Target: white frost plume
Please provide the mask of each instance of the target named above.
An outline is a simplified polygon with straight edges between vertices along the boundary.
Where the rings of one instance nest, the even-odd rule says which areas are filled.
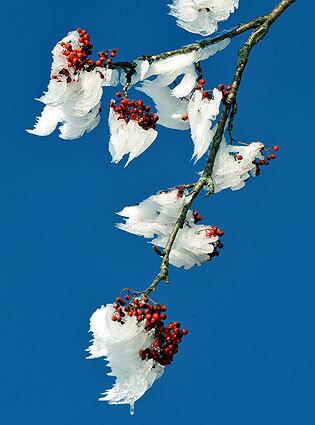
[[[196,63],[207,59],[211,56],[224,49],[229,45],[231,39],[227,38],[219,42],[203,47],[183,53],[171,55],[166,54],[164,58],[156,59],[151,63],[146,59],[139,59],[135,61],[136,65],[135,73],[132,77],[130,85],[136,84],[140,81],[147,79],[152,76],[158,76],[160,85],[168,85],[181,75],[191,74],[192,66]],[[126,81],[125,75],[123,72],[121,79],[121,84],[124,85]]]
[[[264,159],[264,158],[261,152],[264,146],[261,142],[253,142],[247,146],[242,146],[228,145],[224,137],[221,142],[217,156],[214,165],[212,179],[215,193],[219,192],[230,187],[233,190],[237,190],[243,188],[250,175],[255,175],[256,166],[253,162],[257,159]]]
[[[193,158],[197,161],[205,154],[211,143],[215,132],[212,128],[212,124],[218,115],[222,98],[222,92],[215,88],[213,91],[213,95],[211,99],[203,96],[205,92],[198,90],[195,91],[188,104],[187,110],[194,149]]]
[[[178,98],[182,98],[191,94],[197,83],[198,77],[195,67],[195,65],[191,65],[185,69],[183,77],[179,84],[173,89],[172,90],[172,95]]]
[[[182,208],[190,199],[189,195],[185,192],[183,196],[178,196],[178,190],[174,188],[174,190],[162,192],[151,196],[137,205],[126,207],[117,214],[123,217],[126,217],[126,222],[115,225],[122,230],[147,238],[152,238],[157,234],[169,232],[169,228],[176,220]]]
[[[127,317],[124,324],[111,320],[115,310],[112,304],[107,304],[94,312],[90,320],[90,331],[93,335],[92,345],[87,350],[90,354],[90,359],[105,357],[111,370],[107,375],[116,377],[116,381],[111,389],[106,391],[99,400],[106,401],[110,404],[129,404],[132,412],[134,404],[153,384],[155,380],[161,377],[165,368],[152,359],[144,361],[140,358],[139,351],[148,347],[155,341],[152,335],[152,331],[145,331],[145,326],[144,322],[137,322],[136,317]]]
[[[61,138],[70,140],[81,137],[84,133],[92,130],[98,125],[99,121],[100,103],[104,86],[113,86],[118,84],[118,72],[107,68],[97,67],[89,72],[83,69],[80,70],[75,73],[73,69],[68,67],[68,63],[65,55],[63,54],[64,48],[60,43],[71,43],[74,49],[79,47],[78,39],[80,35],[75,31],[71,32],[56,45],[52,51],[53,59],[51,70],[51,74],[53,78],[49,81],[48,90],[38,100],[46,105],[36,123],[34,129],[26,131],[39,136],[46,136],[52,133],[56,128],[59,123],[62,124],[59,129]]]
[[[167,86],[163,86],[156,81],[145,80],[142,86],[136,89],[144,93],[154,101],[159,119],[158,124],[168,128],[181,130],[185,130],[189,129],[189,123],[182,120],[182,117],[187,114],[187,109],[188,101],[185,99],[180,99],[173,96],[171,89]]]
[[[117,214],[125,218],[125,223],[118,223],[117,227],[130,233],[150,239],[154,238],[151,243],[161,248],[165,248],[173,227],[179,216],[184,206],[190,200],[190,196],[187,191],[183,192],[178,189],[174,189],[168,192],[162,192],[156,195],[150,197],[137,205],[125,208]],[[182,229],[180,229],[170,254],[170,264],[188,269],[195,265],[199,265],[205,261],[209,260],[214,252],[219,238],[215,235],[208,235],[212,228],[211,226],[197,225],[194,219],[192,211],[188,211],[186,220]]]
[[[188,218],[183,228],[179,230],[171,251],[170,254],[169,260],[171,264],[177,267],[183,267],[187,270],[196,265],[200,265],[204,262],[209,260],[214,252],[219,239],[218,236],[209,236],[209,231],[213,227],[195,224],[191,216],[192,212],[190,211],[188,215],[191,218]],[[170,233],[169,232],[165,234],[159,234],[156,238],[151,241],[152,244],[162,248],[166,247]]]
[[[110,108],[109,119],[110,136],[109,147],[109,151],[112,157],[112,162],[117,163],[124,157],[122,156],[129,154],[129,157],[125,167],[135,158],[142,154],[155,140],[158,134],[156,130],[152,128],[145,130],[135,121],[130,120],[127,124],[124,119],[120,119],[119,114],[116,113]]]
[[[239,4],[239,0],[173,0],[173,2],[170,6],[170,14],[174,16],[179,26],[192,33],[197,33],[206,36],[211,34],[218,30],[218,22],[227,20],[231,13],[234,13],[235,9],[237,9]]]

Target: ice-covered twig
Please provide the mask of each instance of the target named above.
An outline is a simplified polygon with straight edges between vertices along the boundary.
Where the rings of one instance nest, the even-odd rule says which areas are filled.
[[[216,158],[224,132],[232,107],[236,100],[236,96],[240,86],[243,74],[253,47],[261,41],[265,37],[273,23],[278,19],[287,8],[293,4],[295,0],[283,0],[268,14],[262,18],[258,18],[243,26],[241,33],[250,29],[254,29],[244,45],[239,50],[238,55],[238,59],[230,92],[227,98],[223,109],[221,113],[206,165],[199,179],[195,184],[190,193],[190,199],[182,208],[177,220],[174,225],[165,248],[163,256],[161,258],[161,263],[159,272],[143,294],[148,295],[155,290],[159,283],[169,278],[169,260],[171,251],[179,231],[183,226],[189,209],[204,187],[211,187],[207,194],[210,195],[214,193],[214,187],[212,183],[212,174]],[[233,31],[239,32],[242,25]],[[163,55],[169,55],[178,53],[169,52]],[[189,49],[194,49],[193,45],[186,47]],[[211,41],[205,40],[205,44]],[[194,48],[200,48],[199,43],[197,47]]]

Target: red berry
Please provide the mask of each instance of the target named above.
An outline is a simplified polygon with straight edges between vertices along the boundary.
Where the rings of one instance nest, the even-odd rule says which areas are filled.
[[[275,151],[279,151],[279,147],[280,146],[276,145],[274,146],[273,147],[274,152]]]

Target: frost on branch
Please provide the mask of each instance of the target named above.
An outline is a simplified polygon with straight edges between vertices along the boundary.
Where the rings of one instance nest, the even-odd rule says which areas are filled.
[[[110,139],[109,148],[112,158],[112,162],[118,163],[124,155],[129,154],[129,157],[125,167],[135,158],[141,154],[153,143],[157,136],[156,125],[159,117],[151,112],[149,106],[145,106],[141,100],[138,101],[123,99],[119,105],[114,101],[112,101],[109,117]],[[119,93],[119,97],[122,95]]]
[[[161,248],[165,248],[171,233],[184,205],[189,201],[190,195],[180,187],[178,188],[152,196],[135,206],[127,207],[117,214],[125,217],[125,223],[118,223],[117,227],[128,232],[150,239],[152,244]],[[215,226],[208,226],[198,224],[202,219],[196,211],[189,210],[183,226],[178,233],[171,251],[169,259],[170,264],[188,269],[196,265],[200,265],[204,262],[220,254],[218,250],[223,246],[218,238],[224,233]]]
[[[197,33],[206,36],[211,34],[218,30],[218,22],[227,20],[231,13],[233,13],[239,4],[239,0],[173,0],[173,2],[170,6],[170,14],[174,16],[179,26],[192,33]]]
[[[224,49],[229,45],[231,39],[227,38],[219,42],[187,52],[171,55],[167,55],[149,62],[146,58],[136,60],[136,71],[131,80],[131,85],[137,84],[139,82],[154,76],[158,76],[157,83],[162,86],[170,85],[178,77],[182,75],[187,78],[191,78],[192,72],[192,66],[196,63],[207,59],[211,56]],[[124,74],[120,83],[124,85],[126,81]],[[185,76],[189,73],[189,77]],[[178,93],[179,96],[182,93]]]
[[[105,60],[110,52],[105,52],[96,63],[88,58],[91,53],[92,46],[88,35],[84,30],[79,29],[70,33],[57,44],[52,51],[53,59],[51,71],[51,79],[48,86],[48,91],[38,100],[46,105],[37,121],[33,130],[28,130],[29,133],[41,136],[50,135],[60,122],[60,137],[64,139],[75,139],[81,137],[84,133],[93,130],[99,123],[100,104],[103,86],[113,86],[118,84],[118,72],[107,67]],[[115,55],[118,49],[114,49],[110,54]]]
[[[212,181],[214,186],[214,192],[216,193],[228,188],[235,190],[242,189],[251,175],[255,176],[260,174],[260,166],[268,165],[268,160],[267,162],[262,154],[265,145],[259,142],[254,142],[246,146],[227,145],[225,138],[223,138],[220,145],[218,153],[215,160],[212,177]],[[268,155],[267,159],[274,159],[274,155]]]
[[[190,125],[192,138],[194,145],[194,149],[193,158],[197,161],[205,154],[211,143],[215,132],[211,125],[219,113],[221,101],[223,97],[221,91],[215,88],[213,91],[213,95],[209,95],[206,91],[198,90],[195,91],[188,104],[187,113]]]
[[[185,130],[189,129],[189,123],[182,120],[182,118],[187,112],[187,107],[188,103],[186,99],[179,99],[174,96],[170,87],[161,85],[156,81],[145,80],[142,86],[137,88],[148,96],[154,101],[159,119],[158,124],[168,128],[180,130]],[[194,87],[196,84],[196,79],[194,82]]]
[[[161,376],[163,372],[163,367],[155,363],[152,359],[145,362],[140,358],[139,351],[152,345],[153,341],[153,337],[150,333],[145,331],[145,327],[144,323],[138,323],[136,317],[127,317],[124,324],[111,320],[116,310],[112,304],[104,305],[94,313],[90,320],[90,330],[93,334],[93,342],[88,350],[91,358],[105,357],[111,370],[109,375],[117,377],[114,385],[111,389],[106,391],[100,399],[100,401],[106,401],[111,404],[130,404],[131,406],[151,387],[155,380]]]
[[[116,377],[116,381],[111,389],[106,391],[99,400],[106,401],[111,404],[130,404],[132,414],[134,403],[153,385],[154,381],[162,376],[165,366],[171,364],[176,353],[183,336],[187,334],[187,329],[180,330],[180,322],[173,322],[165,326],[163,321],[167,317],[165,313],[166,307],[159,304],[152,305],[146,297],[127,294],[125,298],[128,301],[133,298],[128,304],[121,297],[117,298],[115,303],[104,306],[94,312],[90,320],[90,331],[93,335],[92,345],[88,349],[90,359],[105,357],[111,370],[108,375]]]

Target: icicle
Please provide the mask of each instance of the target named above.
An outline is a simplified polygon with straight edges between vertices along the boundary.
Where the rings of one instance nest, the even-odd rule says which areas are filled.
[[[134,403],[135,402],[131,403],[130,404],[130,415],[134,415],[135,414]]]

